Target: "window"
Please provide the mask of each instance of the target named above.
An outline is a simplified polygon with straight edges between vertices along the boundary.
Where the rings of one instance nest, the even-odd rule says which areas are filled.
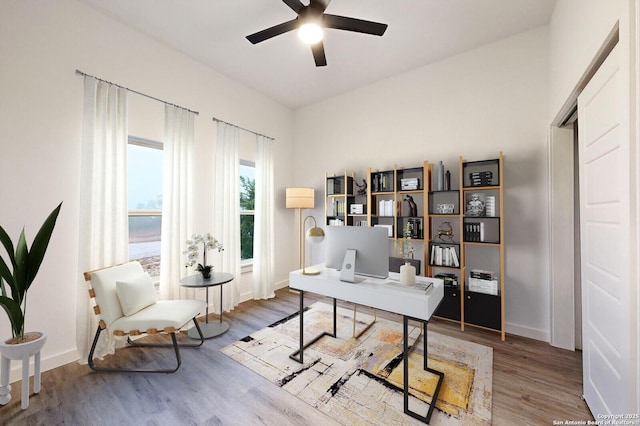
[[[163,148],[162,143],[129,136],[127,159],[128,215],[129,227],[129,260],[136,260],[140,262],[146,272],[153,277],[159,277],[160,271],[162,200]]]
[[[241,253],[241,264],[251,264],[253,257],[254,224],[255,188],[255,163],[241,159],[240,169],[240,231]]]

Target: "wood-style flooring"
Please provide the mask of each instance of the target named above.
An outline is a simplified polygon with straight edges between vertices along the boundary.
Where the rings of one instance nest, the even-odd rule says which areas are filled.
[[[20,409],[20,381],[12,384],[12,399],[8,405],[0,407],[0,425],[288,425],[335,425],[333,420],[224,355],[219,349],[296,311],[298,307],[298,295],[284,289],[276,292],[277,297],[270,300],[244,302],[223,317],[230,323],[230,330],[222,336],[207,340],[201,349],[182,349],[182,367],[174,374],[94,373],[88,366],[72,363],[43,373],[41,393],[31,395],[28,410]],[[493,347],[494,355],[492,416],[494,425],[552,425],[554,421],[593,419],[582,397],[582,370],[581,353],[554,348],[546,343],[510,335],[503,343],[495,332],[469,328],[462,333],[457,324],[436,319],[429,323],[429,330]],[[173,360],[171,350],[126,348],[116,352],[117,359],[146,365],[149,361],[169,365]],[[382,316],[401,319],[391,314],[378,313]],[[310,305],[314,297],[306,297]]]

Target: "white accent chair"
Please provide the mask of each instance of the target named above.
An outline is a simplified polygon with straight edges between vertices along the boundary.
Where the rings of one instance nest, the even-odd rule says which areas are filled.
[[[199,347],[205,342],[196,318],[199,313],[205,309],[207,303],[197,300],[156,300],[155,286],[138,261],[125,264],[89,272],[85,272],[84,276],[91,286],[89,293],[95,300],[94,312],[101,319],[88,357],[88,364],[94,371],[117,372],[156,372],[171,373],[177,371],[181,364],[179,347]],[[115,336],[127,336],[128,345],[139,347],[173,347],[176,358],[176,366],[162,369],[137,369],[117,367],[102,367],[95,364],[93,358],[100,334],[105,328]],[[200,337],[200,341],[192,344],[178,344],[175,333],[191,321],[193,321]],[[131,340],[130,336],[164,333],[171,335],[172,343],[138,343]]]

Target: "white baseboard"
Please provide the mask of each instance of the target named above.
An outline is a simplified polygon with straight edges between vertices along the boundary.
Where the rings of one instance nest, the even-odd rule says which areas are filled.
[[[43,357],[41,360],[41,373],[58,367],[73,362],[77,362],[79,359],[79,354],[75,349],[58,355],[47,357]],[[22,361],[16,360],[12,360],[11,362],[9,382],[13,383],[22,379]],[[33,376],[34,372],[34,358],[31,356],[29,366],[29,377]],[[86,368],[89,369],[88,365]]]
[[[541,330],[523,326],[514,324],[506,323],[505,326],[507,333],[517,335],[523,337],[529,338],[549,343],[550,341],[550,335],[549,331]]]
[[[289,282],[290,281],[286,280],[275,284],[274,289],[277,290],[288,287],[289,286]]]

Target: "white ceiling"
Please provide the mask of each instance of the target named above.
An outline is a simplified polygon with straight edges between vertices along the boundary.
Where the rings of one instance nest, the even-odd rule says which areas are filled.
[[[309,47],[299,41],[295,32],[289,32],[253,46],[245,39],[247,35],[295,18],[295,13],[280,0],[80,0],[85,3],[168,45],[210,66],[221,73],[259,91],[293,109],[304,106],[512,35],[548,24],[557,0],[333,0],[327,9],[327,13],[386,23],[389,27],[382,37],[331,29],[325,31],[324,43],[328,66],[317,68]]]

